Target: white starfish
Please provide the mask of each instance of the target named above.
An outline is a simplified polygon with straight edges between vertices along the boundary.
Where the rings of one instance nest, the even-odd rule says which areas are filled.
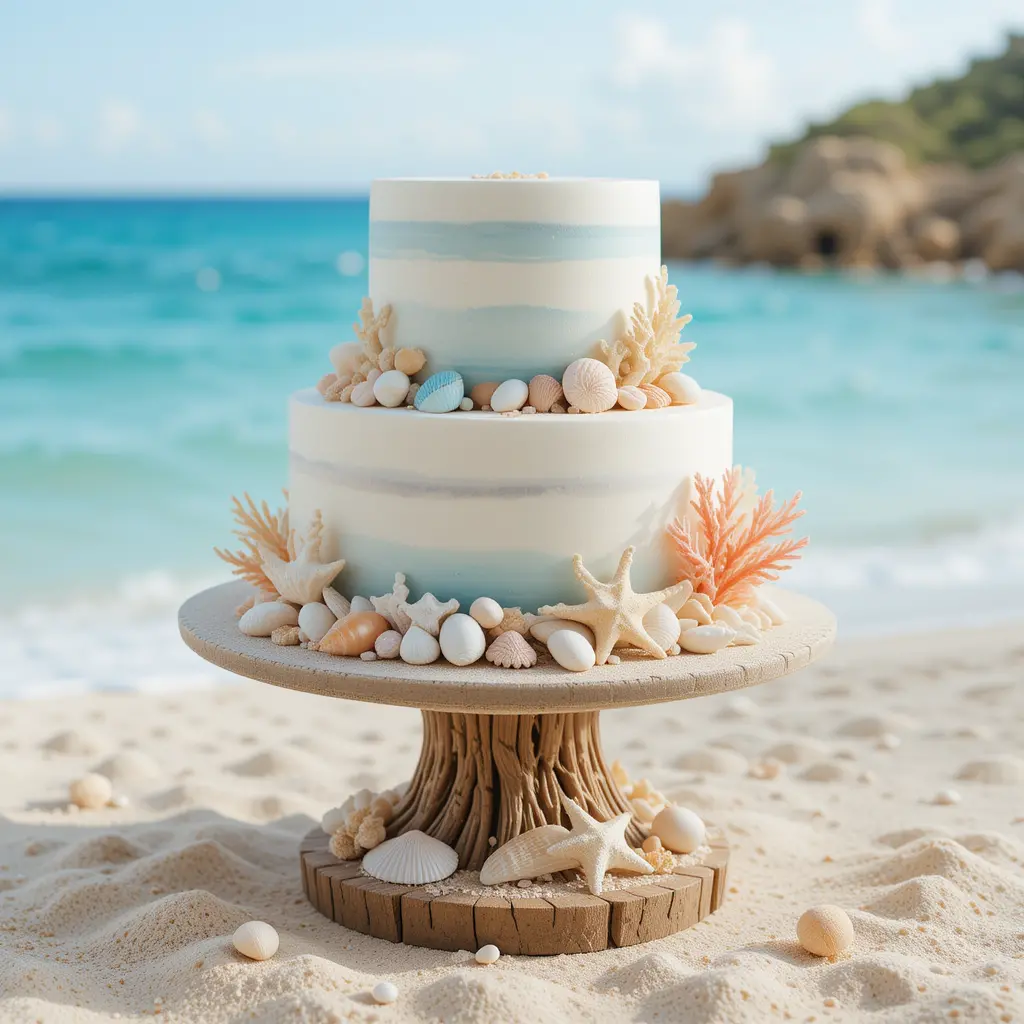
[[[597,821],[578,804],[562,794],[562,804],[572,824],[571,835],[547,848],[549,856],[570,855],[576,859],[586,878],[590,892],[595,895],[602,893],[604,873],[608,870],[616,868],[647,874],[654,872],[653,866],[630,848],[624,835],[632,816],[628,811],[605,822]]]
[[[441,625],[446,618],[458,611],[460,604],[455,598],[443,603],[437,600],[432,593],[427,592],[415,603],[402,602],[396,607],[410,618],[411,624],[416,625],[435,637],[439,635]]]
[[[329,587],[345,566],[346,561],[342,559],[327,563],[320,563],[323,524],[321,512],[316,510],[306,534],[297,544],[299,550],[292,560],[286,561],[260,545],[263,571],[284,600],[301,605],[322,601],[324,588]]]

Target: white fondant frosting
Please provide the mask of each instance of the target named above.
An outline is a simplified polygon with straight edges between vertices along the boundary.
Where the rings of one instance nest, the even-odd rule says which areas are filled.
[[[468,386],[484,381],[559,372],[574,359],[591,354],[597,341],[617,336],[625,327],[634,303],[645,299],[645,279],[658,273],[660,265],[660,206],[658,182],[584,179],[403,179],[376,181],[371,188],[369,286],[375,308],[393,308],[386,339],[393,346],[423,348],[433,369],[456,369],[464,375]]]
[[[321,509],[325,528],[322,557],[348,559],[338,583],[344,593],[379,594],[389,592],[396,572],[406,573],[412,591],[457,598],[465,605],[483,595],[534,611],[541,604],[582,599],[570,567],[576,552],[596,575],[610,578],[624,547],[637,546],[632,578],[636,590],[654,590],[676,581],[677,574],[664,540],[664,526],[686,507],[692,474],[719,476],[732,465],[732,404],[729,398],[706,390],[695,405],[632,413],[617,411],[594,415],[538,415],[510,418],[484,413],[438,415],[327,402],[312,388],[291,396],[289,503],[293,522],[302,525]]]

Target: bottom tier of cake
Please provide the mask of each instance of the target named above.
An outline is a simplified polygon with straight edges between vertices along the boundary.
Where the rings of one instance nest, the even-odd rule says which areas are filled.
[[[319,509],[324,521],[323,559],[347,559],[337,585],[347,594],[377,595],[390,592],[396,573],[405,573],[414,595],[426,591],[465,603],[485,594],[504,605],[533,610],[544,604],[581,598],[571,567],[572,555],[579,553],[596,577],[610,578],[625,547],[637,547],[632,579],[635,590],[657,590],[678,579],[665,545],[665,524],[686,511],[694,473],[719,478],[732,464],[732,400],[705,390],[698,404],[661,410],[583,415],[502,415],[480,412],[433,415],[405,409],[363,408],[325,401],[316,390],[297,391],[291,398],[289,507],[293,526],[302,530]]]

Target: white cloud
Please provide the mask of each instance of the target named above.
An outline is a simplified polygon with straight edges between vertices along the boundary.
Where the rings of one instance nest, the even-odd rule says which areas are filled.
[[[869,45],[878,51],[889,54],[896,53],[904,49],[907,42],[906,35],[896,23],[891,0],[860,0],[856,12],[856,19],[859,30]]]
[[[291,51],[258,55],[222,66],[219,73],[229,77],[278,81],[379,80],[382,75],[388,78],[436,78],[449,77],[464,70],[466,61],[463,55],[443,47],[391,45],[386,47],[338,47],[304,51]]]
[[[104,104],[99,113],[99,128],[98,143],[100,148],[106,151],[120,151],[141,136],[143,129],[142,115],[136,107],[126,101],[114,100]]]
[[[194,119],[195,134],[203,144],[212,150],[221,149],[230,139],[230,133],[226,124],[223,119],[217,112],[207,109],[203,109],[196,112]]]

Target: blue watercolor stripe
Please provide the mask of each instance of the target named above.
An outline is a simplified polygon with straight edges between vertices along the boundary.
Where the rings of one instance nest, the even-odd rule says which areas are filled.
[[[654,262],[660,258],[660,229],[658,225],[578,225],[531,222],[481,222],[469,223],[414,221],[370,221],[370,259],[410,259],[530,263],[608,259],[649,258]]]
[[[523,305],[481,307],[459,310],[433,308],[417,303],[400,303],[393,306],[392,321],[395,343],[402,346],[422,348],[428,355],[432,368],[458,370],[471,386],[482,381],[523,377],[527,380],[537,373],[548,373],[560,379],[565,367],[576,358],[591,354],[598,340],[612,338],[622,326],[615,315],[609,316],[607,308],[594,311],[579,311]]]

